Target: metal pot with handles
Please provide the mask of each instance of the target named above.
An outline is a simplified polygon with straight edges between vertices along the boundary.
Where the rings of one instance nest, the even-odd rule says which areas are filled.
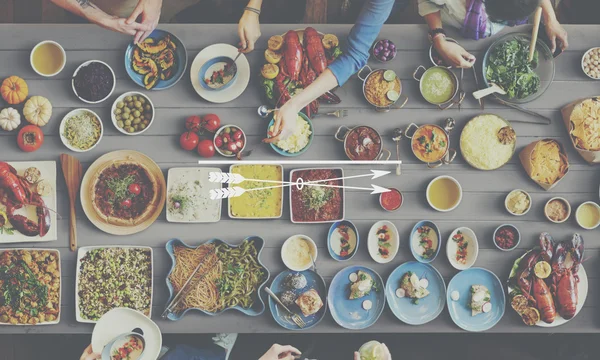
[[[411,149],[416,158],[427,164],[428,168],[436,168],[442,165],[451,163],[455,158],[457,153],[455,149],[450,148],[450,133],[456,124],[453,118],[447,118],[444,128],[434,124],[418,125],[411,123],[405,130],[404,135],[411,140]]]
[[[456,75],[449,68],[442,66],[435,66],[427,68],[421,64],[413,73],[413,78],[419,82],[419,90],[424,99],[431,104],[438,106],[442,111],[449,108],[456,104],[461,104],[465,97],[464,93],[457,97],[459,93],[459,81]],[[423,89],[429,85],[432,74],[434,77],[436,72],[448,74],[453,87],[451,96],[449,96],[438,101],[432,98],[432,96]]]
[[[349,159],[354,161],[389,160],[391,156],[391,152],[383,147],[382,138],[376,130],[368,126],[358,126],[351,128],[343,125],[339,127],[334,136],[336,140],[344,143],[344,149],[346,154]],[[384,159],[384,153],[388,154]]]
[[[407,96],[402,94],[402,85],[399,78],[395,77],[392,81],[397,81],[399,85],[399,89],[397,92],[398,97],[391,99],[386,95],[375,98],[372,90],[383,81],[388,81],[383,79],[383,75],[388,69],[373,69],[366,64],[357,74],[358,78],[363,82],[363,94],[366,100],[379,112],[387,112],[392,109],[399,109],[405,106],[408,100]],[[398,106],[392,106],[400,101],[402,103]],[[379,82],[376,78],[380,76]],[[366,71],[368,71],[367,75],[365,76]]]

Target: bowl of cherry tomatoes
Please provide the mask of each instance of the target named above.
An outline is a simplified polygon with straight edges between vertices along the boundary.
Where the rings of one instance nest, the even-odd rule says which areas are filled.
[[[241,128],[235,125],[224,125],[216,132],[213,141],[216,151],[220,154],[226,157],[233,157],[244,150],[246,143],[246,136]]]

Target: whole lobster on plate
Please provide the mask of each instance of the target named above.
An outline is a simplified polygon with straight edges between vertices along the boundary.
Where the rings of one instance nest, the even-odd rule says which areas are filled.
[[[15,230],[19,231],[23,235],[32,237],[39,235],[41,238],[47,234],[51,224],[50,214],[41,196],[31,189],[30,185],[22,176],[18,175],[16,169],[6,162],[0,162],[0,201],[6,208],[6,213],[8,220]],[[37,223],[20,214],[15,214],[16,211],[26,205],[36,206]]]
[[[332,60],[327,55],[322,43],[320,34],[313,27],[309,27],[304,30],[302,42],[297,31],[293,30],[288,31],[283,37],[284,43],[281,52],[282,57],[279,64],[280,68],[280,72],[274,80],[274,98],[277,99],[276,107],[280,107],[288,101],[289,101],[296,91],[306,88],[324,71]],[[317,99],[313,101],[306,107],[305,111],[308,117],[312,118],[318,111],[320,100],[336,104],[341,102],[340,98],[332,92],[327,92]]]
[[[580,234],[574,234],[571,240],[555,243],[549,233],[545,232],[540,235],[539,244],[540,250],[533,249],[521,259],[515,275],[511,280],[512,282],[529,302],[533,306],[539,311],[541,320],[547,323],[553,323],[558,313],[563,319],[568,320],[574,317],[577,309],[578,300],[578,283],[580,279],[577,274],[584,254],[584,241]],[[540,278],[535,274],[534,267],[540,261],[545,261],[551,265],[551,275],[545,279]]]

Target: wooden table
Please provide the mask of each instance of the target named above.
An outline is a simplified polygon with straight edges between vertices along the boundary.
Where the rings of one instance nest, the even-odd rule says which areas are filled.
[[[407,242],[410,230],[417,221],[429,218],[437,223],[445,240],[455,227],[471,227],[478,235],[480,251],[475,266],[488,268],[505,281],[514,259],[536,244],[540,232],[548,231],[557,239],[569,239],[574,232],[581,232],[586,240],[586,266],[590,286],[587,300],[580,314],[567,324],[554,328],[526,327],[512,309],[507,308],[504,318],[490,332],[598,332],[600,294],[598,285],[599,251],[598,232],[579,229],[573,217],[563,225],[552,224],[543,217],[543,205],[551,196],[565,196],[574,207],[587,200],[598,200],[599,171],[584,162],[571,146],[558,109],[572,100],[598,94],[599,83],[586,77],[579,66],[583,51],[598,44],[595,40],[600,26],[569,26],[570,49],[556,60],[556,78],[544,95],[526,106],[552,118],[552,125],[536,125],[513,122],[518,135],[517,151],[532,141],[544,137],[560,139],[568,150],[571,168],[566,178],[551,192],[544,191],[527,177],[516,155],[504,168],[489,172],[472,169],[460,156],[450,165],[430,171],[412,155],[406,140],[402,141],[403,174],[399,177],[392,174],[377,180],[378,185],[400,188],[406,201],[399,211],[390,213],[381,209],[376,197],[365,192],[349,190],[346,196],[346,218],[355,222],[363,239],[374,222],[384,219],[393,221],[401,235],[401,247],[397,257],[388,265],[377,265],[367,253],[366,241],[362,241],[358,253],[350,263],[372,267],[385,279],[401,263],[413,260]],[[263,25],[258,49],[249,56],[253,80],[243,95],[233,102],[219,105],[207,103],[193,91],[188,72],[176,87],[161,92],[146,92],[157,107],[155,123],[144,135],[131,137],[120,135],[110,122],[110,105],[117,96],[128,90],[141,90],[125,75],[123,55],[130,38],[89,25],[1,25],[0,33],[0,78],[18,74],[27,80],[31,94],[49,97],[54,107],[52,121],[43,129],[47,138],[41,150],[31,154],[21,152],[16,145],[15,133],[0,132],[0,159],[11,161],[38,160],[59,160],[59,153],[68,152],[59,139],[58,126],[63,116],[73,108],[88,107],[73,95],[69,78],[81,62],[91,59],[103,60],[112,66],[118,78],[115,93],[104,104],[90,106],[105,122],[105,137],[93,151],[76,155],[86,167],[102,154],[119,149],[139,150],[154,159],[166,173],[170,167],[194,166],[199,156],[179,149],[178,139],[187,116],[214,112],[226,123],[238,124],[247,132],[249,147],[255,150],[250,160],[280,160],[284,159],[260,142],[265,133],[266,121],[256,116],[256,107],[261,104],[257,79],[268,37],[300,25]],[[317,264],[328,283],[336,272],[349,265],[331,260],[326,248],[327,224],[299,225],[290,223],[289,206],[286,195],[283,218],[267,221],[228,219],[225,205],[221,222],[207,225],[174,224],[166,222],[164,212],[148,230],[131,236],[117,237],[103,233],[88,221],[78,204],[79,246],[98,245],[148,245],[154,247],[155,279],[153,318],[165,333],[282,332],[268,311],[257,317],[247,317],[235,311],[229,311],[217,317],[189,314],[178,322],[163,321],[159,318],[169,294],[164,281],[171,262],[163,246],[174,236],[190,243],[199,243],[214,237],[236,243],[249,235],[263,236],[267,243],[261,258],[274,276],[284,269],[280,256],[280,245],[291,235],[304,234],[316,240],[320,251]],[[405,109],[377,114],[362,97],[360,80],[353,78],[337,92],[343,100],[337,107],[351,110],[346,118],[317,118],[314,122],[316,136],[313,144],[300,160],[345,159],[343,145],[332,138],[337,126],[369,124],[385,135],[385,147],[395,150],[390,134],[395,127],[405,127],[410,123],[440,123],[449,115],[458,122],[450,143],[457,147],[460,131],[468,119],[482,112],[477,102],[468,94],[461,112],[455,109],[442,112],[426,103],[419,94],[417,82],[412,79],[413,70],[420,64],[428,65],[426,27],[414,25],[384,26],[380,37],[391,38],[400,50],[397,58],[386,66],[396,71],[403,81],[403,91],[410,97]],[[58,221],[59,241],[24,246],[57,248],[61,251],[63,273],[62,312],[60,324],[52,326],[0,326],[0,333],[90,333],[93,326],[76,322],[74,311],[75,254],[68,249],[68,198],[63,179],[58,175],[58,212],[64,217]],[[161,27],[176,34],[188,48],[189,63],[202,48],[215,43],[237,43],[235,25],[166,25]],[[29,64],[29,54],[35,43],[47,39],[57,40],[67,50],[67,66],[56,78],[44,79],[34,73]],[[430,179],[442,174],[454,176],[464,188],[463,201],[457,209],[448,213],[435,212],[426,203],[424,190]],[[386,306],[382,317],[366,332],[460,332],[446,310],[435,320],[423,326],[410,326],[398,321]],[[516,225],[523,235],[519,249],[506,253],[495,248],[492,239],[493,230],[506,221]],[[515,188],[525,189],[533,196],[533,209],[523,217],[509,216],[503,204],[506,193]],[[488,101],[485,110],[512,120],[522,119],[528,116]],[[448,282],[457,272],[449,265],[444,248],[433,264]],[[322,323],[310,331],[318,333],[346,332],[328,314]],[[491,40],[461,41],[465,48],[481,59]],[[325,25],[317,27],[320,31],[336,33],[343,40],[351,27],[344,25]],[[368,172],[369,166],[345,166],[346,175],[353,175]],[[467,92],[475,90],[472,72],[465,72],[465,88]],[[370,178],[348,180],[347,185],[369,187]],[[394,166],[379,166],[380,169],[394,170]],[[382,63],[371,63],[373,67],[382,68]],[[332,106],[323,106],[322,111],[331,110]],[[291,168],[286,166],[286,178]]]

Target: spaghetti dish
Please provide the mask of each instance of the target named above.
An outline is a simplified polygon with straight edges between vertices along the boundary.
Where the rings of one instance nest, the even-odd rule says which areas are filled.
[[[265,281],[267,273],[263,267],[258,261],[258,251],[254,242],[246,240],[238,247],[232,247],[224,243],[216,244],[206,244],[193,248],[182,245],[174,245],[173,250],[175,261],[175,265],[169,277],[174,289],[174,293],[178,293],[200,263],[202,264],[191,284],[192,287],[175,309],[180,312],[188,309],[195,308],[211,313],[215,313],[228,308],[239,306],[245,309],[251,308],[258,295],[258,287]]]

